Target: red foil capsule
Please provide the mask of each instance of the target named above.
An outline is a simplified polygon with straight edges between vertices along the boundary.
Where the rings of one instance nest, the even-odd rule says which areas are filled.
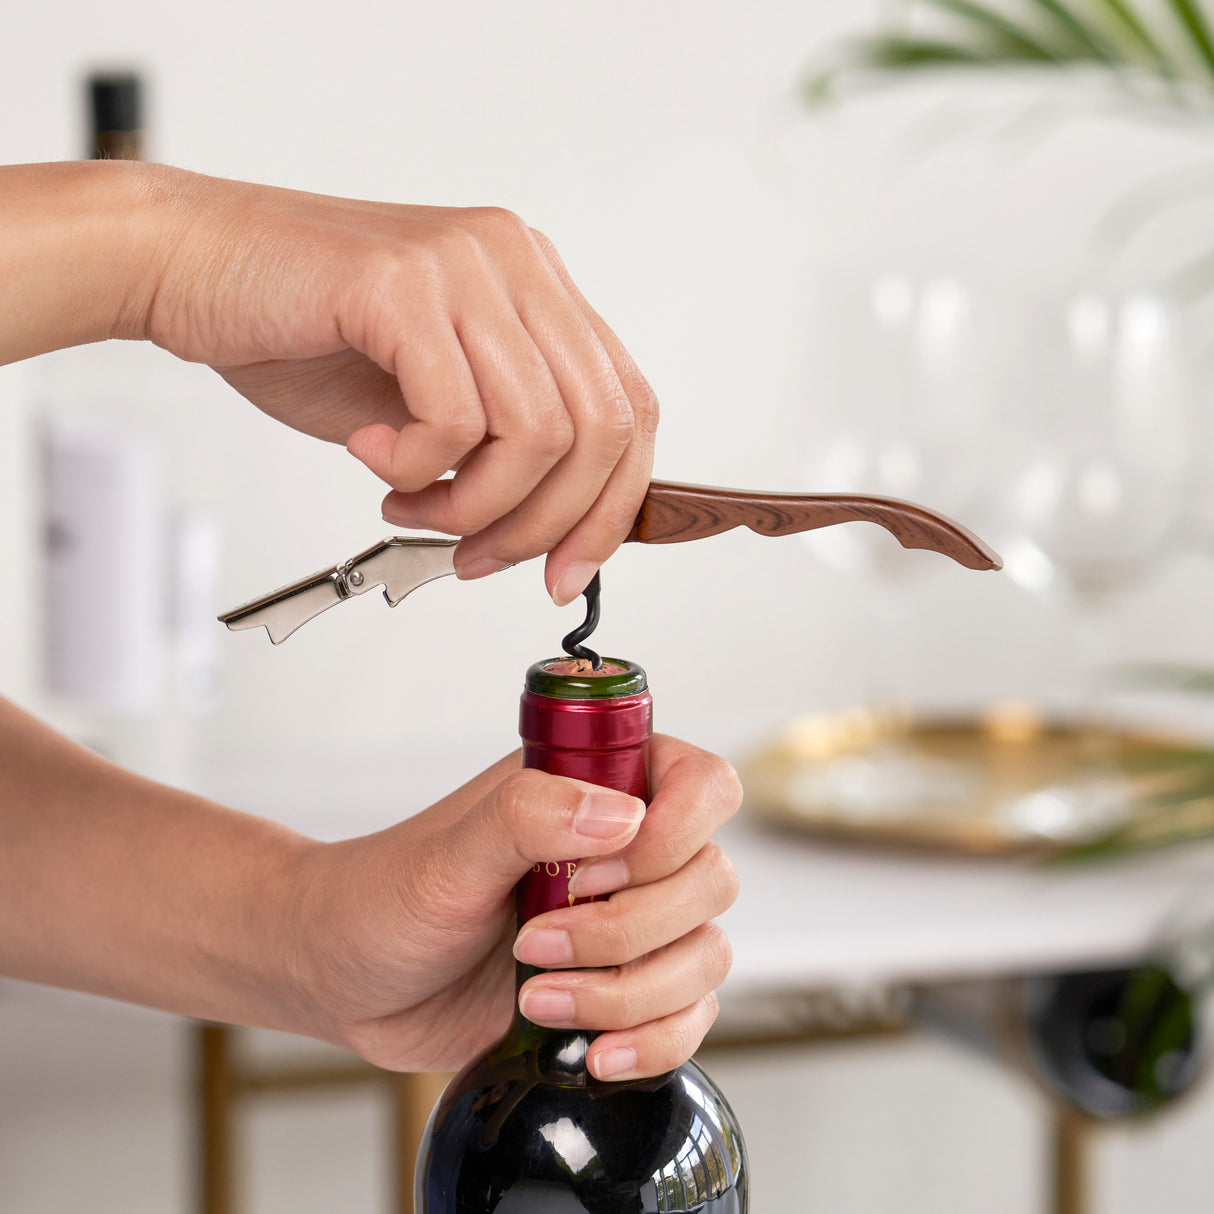
[[[652,728],[652,702],[644,670],[633,662],[605,657],[601,671],[593,671],[588,662],[561,657],[537,663],[529,669],[520,707],[520,733],[523,743],[523,766],[616,789],[649,802],[649,744]],[[520,923],[554,908],[575,904],[567,886],[577,864],[573,861],[540,862],[518,885],[517,900]]]

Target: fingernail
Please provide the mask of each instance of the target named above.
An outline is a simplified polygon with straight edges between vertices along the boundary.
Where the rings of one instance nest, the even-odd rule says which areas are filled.
[[[552,594],[553,600],[557,606],[563,607],[574,601],[586,588],[599,567],[593,563],[583,562],[575,562],[566,568],[558,580]]]
[[[631,1075],[637,1065],[637,1056],[635,1050],[623,1046],[603,1051],[595,1056],[592,1061],[592,1067],[597,1078],[601,1080],[607,1080]]]
[[[458,566],[456,570],[457,577],[461,580],[475,580],[501,571],[509,567],[509,563],[492,558],[483,557],[472,560]]]
[[[540,989],[533,991],[524,991],[520,1000],[520,1009],[525,1017],[535,1023],[566,1023],[574,1017],[574,1000],[570,994],[562,991]]]
[[[570,938],[567,932],[557,929],[537,929],[520,933],[515,943],[514,952],[516,959],[526,964],[544,967],[570,964],[573,959],[573,952]]]
[[[576,815],[574,825],[576,831],[590,838],[605,839],[621,835],[641,821],[645,812],[645,803],[638,798],[611,790],[589,793]]]
[[[629,876],[627,864],[622,859],[611,858],[603,860],[579,864],[569,882],[569,892],[576,897],[590,897],[617,891],[628,885]]]

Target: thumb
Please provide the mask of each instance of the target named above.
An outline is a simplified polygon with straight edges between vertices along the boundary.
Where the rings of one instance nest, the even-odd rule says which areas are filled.
[[[450,868],[463,887],[503,896],[539,861],[575,860],[613,853],[626,846],[636,834],[645,816],[645,802],[630,795],[582,781],[524,768],[509,775],[436,839],[440,847],[438,866]]]

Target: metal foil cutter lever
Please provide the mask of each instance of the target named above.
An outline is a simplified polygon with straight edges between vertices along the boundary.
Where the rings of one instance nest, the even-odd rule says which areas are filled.
[[[382,585],[385,599],[392,608],[423,584],[454,573],[453,553],[458,540],[391,536],[340,565],[306,577],[223,614],[219,618],[231,631],[265,627],[274,645],[282,642],[301,626],[338,603]]]

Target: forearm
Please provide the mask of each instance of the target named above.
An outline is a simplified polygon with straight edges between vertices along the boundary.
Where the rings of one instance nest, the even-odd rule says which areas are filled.
[[[0,365],[55,349],[116,337],[143,338],[161,251],[173,240],[168,228],[173,210],[164,203],[169,177],[156,166],[102,161],[0,166]]]
[[[198,1017],[303,1031],[313,1028],[297,978],[300,949],[298,914],[309,856],[322,846],[269,822],[229,810],[125,772],[68,741],[0,699],[0,973],[20,979],[83,990]]]

